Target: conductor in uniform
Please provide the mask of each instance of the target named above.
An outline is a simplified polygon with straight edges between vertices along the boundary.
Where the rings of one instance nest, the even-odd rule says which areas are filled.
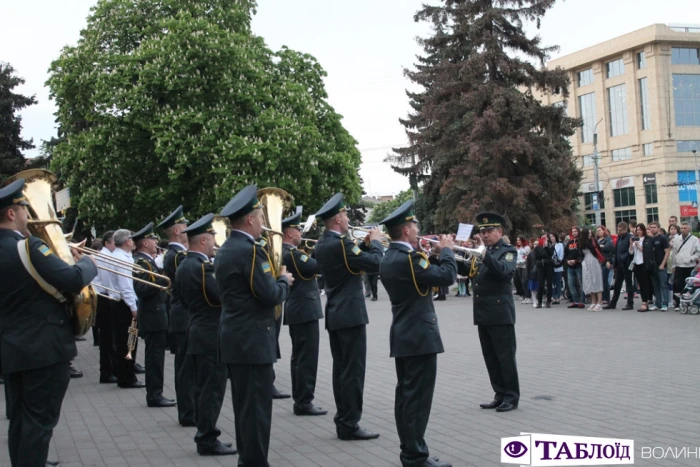
[[[30,236],[28,229],[28,202],[23,194],[25,179],[19,179],[0,190],[0,305],[0,355],[7,393],[12,401],[8,434],[8,445],[11,466],[45,466],[53,430],[59,419],[62,403],[70,380],[69,363],[77,354],[67,302],[60,302],[55,290],[66,299],[71,300],[66,294],[77,294],[97,276],[97,269],[93,259],[73,253],[76,264],[70,265],[62,260],[39,238]],[[42,288],[26,267],[31,267],[53,290]]]
[[[168,295],[166,291],[143,282],[145,281],[164,288],[168,285],[164,278],[158,278],[154,275],[144,272],[140,272],[135,275],[134,288],[138,301],[138,323],[139,335],[145,340],[146,394],[147,407],[170,407],[175,406],[176,402],[163,396],[165,354],[167,341],[168,321],[166,302]],[[153,221],[132,236],[136,246],[134,257],[137,266],[147,271],[159,274],[160,270],[156,264],[154,258],[157,252],[158,239],[153,230]]]
[[[317,261],[298,248],[301,243],[301,230],[300,222],[301,212],[282,220],[283,236],[283,264],[295,279],[284,307],[284,324],[289,326],[289,332],[292,343],[291,368],[292,395],[294,402],[294,414],[299,415],[324,415],[328,412],[313,404],[317,375],[320,333],[319,328],[319,320],[323,318],[323,311],[316,276],[320,271]]]
[[[495,409],[499,412],[507,412],[518,408],[520,393],[516,359],[515,311],[512,293],[512,279],[516,269],[517,251],[502,238],[506,222],[504,217],[494,213],[484,212],[477,215],[476,226],[480,231],[480,237],[487,249],[473,279],[474,311],[474,323],[477,327],[483,355],[493,390],[495,394],[492,402],[480,405],[484,409]],[[463,262],[459,266],[461,275],[469,275],[468,268]]]
[[[230,444],[223,444],[218,439],[221,432],[216,426],[225,395],[228,370],[225,364],[218,360],[218,333],[221,314],[221,302],[218,285],[214,276],[214,269],[211,259],[214,255],[215,241],[215,231],[212,225],[214,214],[208,214],[182,231],[188,236],[188,253],[178,268],[175,277],[175,289],[179,295],[179,301],[190,317],[186,338],[186,352],[194,371],[196,392],[195,407],[197,430],[194,440],[197,445],[197,452],[201,455],[231,455],[237,452]]]
[[[437,370],[437,354],[444,351],[432,297],[432,288],[452,285],[456,279],[457,269],[451,236],[442,237],[440,244],[440,253],[437,264],[430,264],[425,253],[415,251],[412,246],[418,244],[418,222],[413,211],[414,202],[410,199],[379,223],[385,225],[392,241],[380,265],[380,276],[391,300],[393,317],[390,332],[390,356],[395,359],[397,382],[395,393],[395,416],[401,449],[400,458],[403,467],[451,467],[451,464],[429,457],[429,451],[424,438],[431,410]]]
[[[342,440],[364,440],[377,438],[379,434],[359,427],[362,412],[366,359],[366,326],[369,322],[366,308],[362,282],[362,272],[378,272],[383,252],[380,232],[377,228],[370,230],[371,252],[363,252],[346,234],[349,228],[349,221],[341,192],[331,198],[315,215],[325,223],[325,230],[315,248],[316,258],[325,279],[325,288],[327,292],[326,321],[333,361],[333,388],[337,412],[334,418],[338,438]]]
[[[187,251],[188,236],[183,232],[189,223],[183,214],[183,207],[179,206],[158,225],[168,237],[168,248],[163,260],[163,272],[171,281],[171,293],[169,297],[169,327],[170,339],[175,352],[174,369],[174,379],[175,389],[178,406],[178,420],[181,426],[187,427],[195,426],[194,391],[194,378],[191,360],[187,358],[186,353],[185,335],[189,320],[187,312],[180,303],[179,295],[176,291],[175,278],[176,270],[185,258]]]
[[[257,198],[257,186],[249,185],[235,195],[223,209],[220,216],[229,217],[231,229],[230,235],[218,252],[214,266],[216,278],[219,286],[222,307],[219,334],[219,353],[221,361],[227,365],[231,382],[237,447],[239,451],[239,466],[267,467],[272,411],[273,364],[276,360],[276,349],[275,307],[282,304],[287,297],[293,278],[282,265],[276,279],[274,266],[265,249],[254,240],[262,235],[264,217],[261,204]]]

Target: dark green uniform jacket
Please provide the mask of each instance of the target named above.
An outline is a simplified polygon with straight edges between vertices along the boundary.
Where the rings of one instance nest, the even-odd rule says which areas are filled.
[[[187,253],[180,245],[168,244],[168,250],[163,259],[163,269],[164,273],[171,281],[171,286],[172,292],[169,297],[169,332],[174,333],[185,333],[189,322],[189,317],[187,313],[180,304],[179,297],[175,290],[175,275],[178,267],[184,259]]]
[[[288,244],[283,244],[283,263],[286,267],[288,272],[292,273],[295,280],[292,286],[284,308],[284,325],[301,324],[323,318],[323,311],[316,276],[320,271],[318,263],[304,252]]]
[[[166,305],[166,301],[168,298],[168,293],[150,285],[134,280],[134,290],[138,298],[138,323],[140,332],[144,332],[168,331],[168,317]],[[154,260],[144,253],[137,252],[134,255],[135,264],[142,268],[160,275],[158,267]],[[159,279],[152,275],[145,273],[140,273],[133,276],[162,286],[168,285],[165,279]]]

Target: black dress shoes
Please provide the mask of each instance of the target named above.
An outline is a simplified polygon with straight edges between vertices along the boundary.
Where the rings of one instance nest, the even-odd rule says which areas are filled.
[[[183,420],[185,421],[181,421],[180,424],[183,427],[195,427],[196,425],[197,424],[193,421],[189,420]]]
[[[138,380],[134,382],[129,384],[119,384],[118,387],[126,389],[135,388],[144,388],[146,387],[145,383],[142,382]]]
[[[235,455],[238,451],[234,448],[225,444],[221,443],[217,441],[215,445],[197,445],[197,451],[199,455],[206,456],[214,456]]]
[[[615,305],[607,304],[602,307],[602,309],[607,310],[614,309],[616,308]]]
[[[99,379],[100,384],[114,384],[118,382],[117,378],[113,375],[109,375],[111,376],[101,377],[100,376],[100,381]]]
[[[499,407],[502,403],[502,401],[494,400],[492,402],[483,404],[479,404],[482,409],[495,409]]]
[[[423,467],[452,467],[452,464],[451,464],[444,462],[439,461],[439,459],[434,457],[430,457],[420,466]]]
[[[176,401],[161,396],[153,400],[147,402],[147,406],[150,407],[172,407],[176,405]]]
[[[621,309],[626,311],[628,310],[632,310],[634,307],[631,305],[627,305]]]
[[[496,411],[499,412],[508,412],[517,409],[517,405],[515,405],[509,402],[504,402],[499,406],[497,407]]]
[[[328,411],[316,406],[312,404],[308,404],[308,405],[304,407],[294,408],[294,414],[300,416],[317,416],[324,415],[328,413]]]
[[[141,365],[137,363],[134,363],[134,373],[137,374],[145,374],[145,368]]]
[[[83,377],[83,372],[78,370],[71,366],[69,368],[70,378],[79,378]]]
[[[356,431],[348,435],[339,435],[338,438],[342,440],[369,440],[378,438],[379,434],[360,428]]]
[[[273,386],[272,393],[273,400],[274,399],[284,399],[292,397],[288,394],[280,392],[275,386]]]
[[[379,299],[376,297],[372,297],[371,301],[376,301]]]

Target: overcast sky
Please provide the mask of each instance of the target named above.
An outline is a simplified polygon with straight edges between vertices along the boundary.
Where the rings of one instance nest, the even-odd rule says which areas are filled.
[[[413,16],[423,2],[419,0],[258,0],[259,8],[253,23],[254,32],[263,37],[273,50],[283,45],[315,56],[328,73],[326,84],[330,103],[344,118],[343,123],[357,141],[363,157],[362,173],[367,193],[375,195],[394,194],[408,187],[406,179],[394,173],[383,160],[392,148],[406,143],[405,133],[398,120],[406,115],[409,109],[405,91],[410,84],[403,76],[403,68],[412,66],[420,50],[414,39],[429,32],[427,26],[414,23]],[[23,137],[34,139],[36,144],[55,136],[54,107],[45,84],[50,63],[58,57],[62,46],[76,44],[94,0],[0,0],[0,61],[11,63],[26,83],[19,91],[26,94],[35,94],[39,103],[23,112]],[[678,24],[700,24],[699,0],[569,0],[558,2],[543,20],[539,33],[546,45],[558,45],[562,48],[555,58],[655,23]],[[38,150],[27,152],[28,157],[37,156]]]

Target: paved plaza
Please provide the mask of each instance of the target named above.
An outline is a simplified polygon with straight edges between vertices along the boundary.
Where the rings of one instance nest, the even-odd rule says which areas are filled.
[[[453,292],[445,302],[435,302],[446,352],[438,357],[438,377],[431,418],[426,437],[432,454],[457,466],[491,466],[500,465],[500,439],[526,432],[635,439],[635,465],[700,465],[700,459],[641,459],[641,447],[683,448],[700,446],[700,316],[656,312],[568,310],[562,304],[549,309],[533,309],[531,305],[517,305],[518,359],[522,394],[519,409],[505,414],[479,409],[479,403],[491,401],[492,394],[472,317],[472,298],[456,298]],[[86,376],[71,381],[48,459],[61,461],[61,466],[236,466],[237,456],[210,458],[198,456],[193,438],[196,429],[179,427],[176,408],[146,408],[145,389],[120,390],[114,385],[98,385],[98,350],[89,339],[78,343],[79,355],[75,364]],[[275,400],[269,461],[272,466],[399,466],[399,444],[393,414],[395,375],[393,359],[389,358],[390,303],[381,286],[379,302],[367,302],[369,312],[367,368],[362,426],[382,434],[377,440],[348,442],[336,439],[333,419],[334,410],[331,383],[331,360],[327,335],[322,333],[319,373],[315,403],[330,411],[322,417],[294,417],[291,399]],[[275,365],[278,387],[290,393],[289,365],[290,341],[286,326],[280,336],[283,359]],[[233,411],[229,392],[219,420],[222,442],[234,441]],[[6,447],[8,421],[0,420],[0,466],[10,466]],[[173,382],[173,355],[167,354],[165,396],[175,398]],[[143,340],[137,358],[143,364]]]

